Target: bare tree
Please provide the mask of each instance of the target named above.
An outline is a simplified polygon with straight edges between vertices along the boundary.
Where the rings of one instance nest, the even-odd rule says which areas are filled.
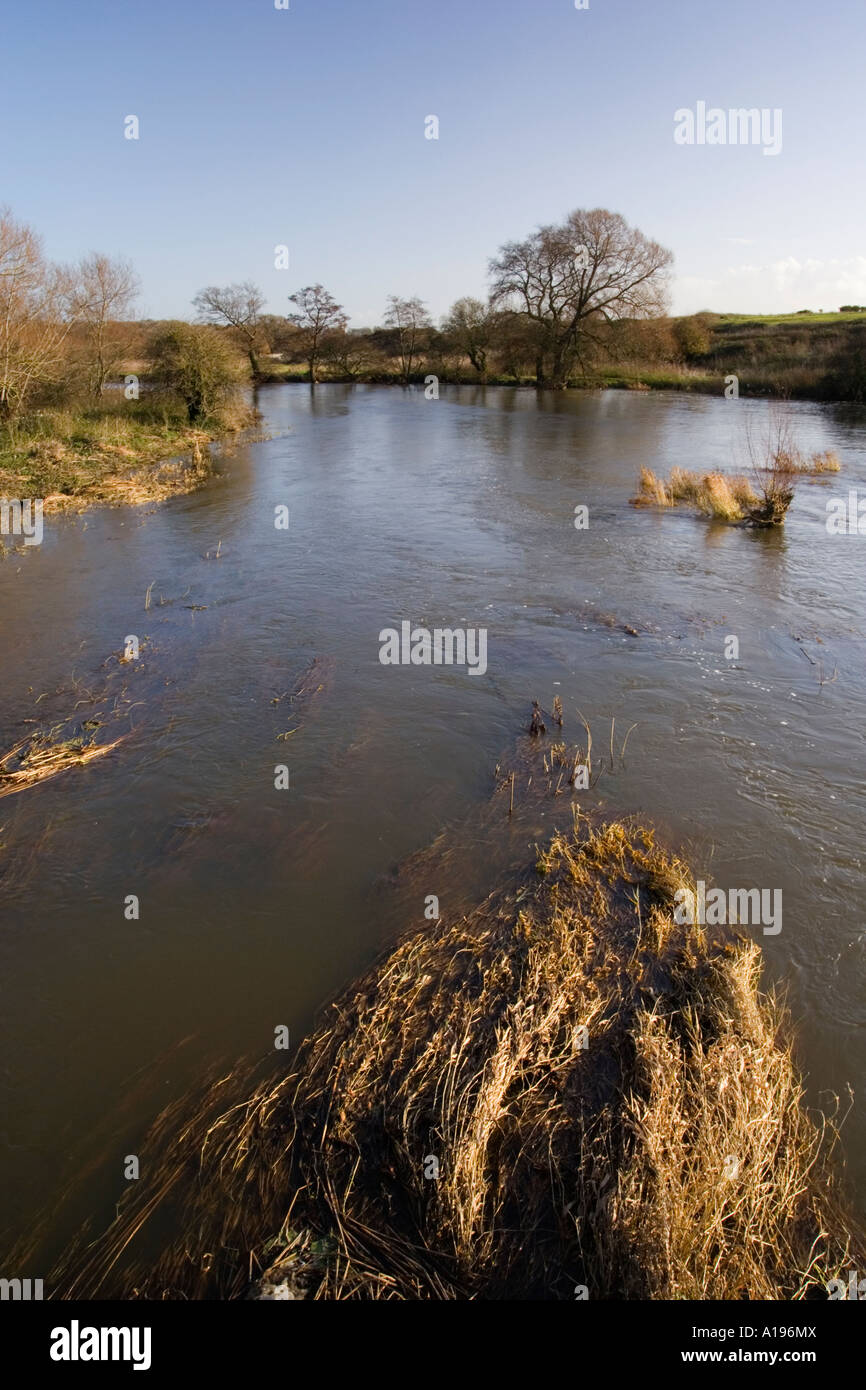
[[[296,326],[288,321],[285,315],[269,314],[260,314],[258,322],[261,350],[276,354],[295,350],[300,334]]]
[[[73,272],[75,284],[72,293],[73,308],[76,319],[84,325],[88,350],[88,374],[93,395],[98,398],[103,392],[107,378],[127,354],[128,344],[122,333],[118,331],[117,321],[127,316],[140,289],[139,282],[131,263],[127,260],[113,259],[101,253],[91,253],[80,262]]]
[[[377,362],[377,355],[370,339],[369,331],[347,330],[343,328],[329,331],[324,336],[322,342],[322,357],[334,366],[341,375],[351,378],[355,378],[372,369]]]
[[[223,287],[210,286],[201,290],[192,301],[202,323],[231,327],[246,349],[254,379],[260,371],[257,353],[262,340],[261,311],[265,303],[265,297],[255,284],[248,281]]]
[[[488,355],[492,336],[492,314],[489,306],[474,297],[463,297],[456,301],[443,321],[442,330],[468,358],[475,370],[482,379],[486,376]]]
[[[424,303],[417,297],[405,299],[391,294],[387,302],[388,306],[384,321],[386,326],[397,330],[401,365],[401,373],[405,383],[409,382],[413,367],[420,357],[420,348],[423,331],[432,325]]]
[[[65,341],[75,320],[70,273],[45,260],[40,239],[30,227],[15,220],[8,208],[0,208],[0,418],[10,420],[22,412],[33,390],[57,379],[63,364]]]
[[[324,336],[331,331],[345,328],[348,318],[342,307],[321,284],[301,288],[289,298],[298,308],[298,312],[288,316],[290,321],[303,331],[311,383],[315,383],[317,366],[321,354]]]
[[[536,344],[536,372],[538,384],[564,388],[584,340],[593,341],[593,325],[626,317],[643,318],[662,313],[666,307],[667,273],[673,259],[671,253],[630,225],[619,214],[597,209],[573,211],[560,226],[543,226],[524,241],[507,243],[489,264],[493,282],[491,301],[493,305],[514,309],[533,324]]]

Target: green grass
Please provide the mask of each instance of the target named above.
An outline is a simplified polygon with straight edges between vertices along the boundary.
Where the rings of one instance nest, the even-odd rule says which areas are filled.
[[[759,324],[767,325],[784,324],[837,323],[866,321],[866,313],[841,313],[837,311],[807,313],[794,313],[771,315],[725,313],[719,315],[714,325],[718,329],[726,325]]]
[[[722,393],[724,385],[723,376],[678,367],[628,367],[619,366],[608,368],[597,368],[588,373],[586,380],[578,380],[572,384],[594,386],[610,389],[670,389]]]

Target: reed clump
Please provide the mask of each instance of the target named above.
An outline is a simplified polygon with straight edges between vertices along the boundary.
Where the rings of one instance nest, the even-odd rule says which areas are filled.
[[[702,474],[677,467],[672,470],[669,480],[660,479],[649,468],[641,467],[638,493],[631,499],[634,506],[661,505],[671,507],[678,505],[693,506],[709,517],[726,522],[744,521],[760,499],[748,478],[716,472]]]
[[[669,506],[673,504],[668,487],[652,470],[641,465],[639,479],[639,490],[637,496],[632,499],[633,505],[640,506],[652,505]]]
[[[41,733],[27,737],[0,757],[0,798],[35,787],[75,766],[83,766],[106,755],[118,746],[123,736],[109,743],[96,744],[91,737],[79,737],[62,740],[56,739],[50,734]]]
[[[793,1299],[822,1294],[827,1280],[864,1259],[863,1241],[845,1213],[831,1168],[832,1128],[808,1116],[779,1001],[759,991],[760,951],[747,940],[711,941],[700,927],[675,923],[674,892],[692,883],[687,865],[658,846],[651,831],[619,822],[596,825],[582,816],[538,851],[536,870],[455,922],[424,923],[340,996],[281,1078],[257,1082],[247,1067],[210,1085],[193,1111],[176,1105],[145,1141],[147,1179],[131,1185],[107,1234],[68,1255],[51,1282],[62,1297],[234,1298],[279,1288],[283,1297],[343,1299],[573,1299],[579,1285],[594,1299]],[[176,1234],[167,1244],[161,1230],[169,1219]]]
[[[829,449],[813,453],[809,458],[797,458],[796,463],[796,471],[802,473],[813,476],[839,472],[841,468],[841,463],[837,453]]]
[[[802,477],[819,476],[840,471],[841,463],[835,450],[828,449],[806,456],[797,444],[790,415],[771,407],[761,429],[756,429],[749,417],[744,423],[744,438],[748,469],[746,474],[731,474],[715,471],[702,474],[674,466],[668,480],[660,478],[649,468],[641,466],[637,492],[630,502],[635,506],[691,506],[714,520],[757,527],[768,527],[782,525],[793,500],[797,483]]]

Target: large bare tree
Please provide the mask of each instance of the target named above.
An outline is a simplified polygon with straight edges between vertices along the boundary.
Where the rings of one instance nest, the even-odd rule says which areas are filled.
[[[246,350],[254,379],[259,375],[258,351],[262,338],[261,313],[266,298],[254,283],[248,281],[223,287],[210,286],[201,290],[192,301],[201,322],[229,327],[233,329]]]
[[[57,379],[62,369],[66,339],[75,320],[71,274],[45,260],[40,238],[29,226],[16,220],[8,208],[0,208],[0,418],[10,420],[22,412],[34,390]]]
[[[419,359],[423,332],[431,326],[431,320],[423,302],[417,297],[407,298],[391,295],[387,301],[387,309],[384,321],[389,328],[398,330],[398,348],[401,364],[401,371],[404,381],[408,384],[414,366]]]
[[[297,290],[289,299],[297,306],[298,312],[288,316],[290,321],[303,331],[311,383],[315,383],[317,366],[322,350],[324,336],[332,331],[345,328],[348,318],[342,307],[320,283]]]
[[[92,252],[74,268],[73,309],[77,320],[84,326],[87,345],[87,367],[91,392],[97,398],[102,395],[107,379],[127,355],[128,341],[117,323],[127,317],[140,289],[139,282],[130,261]]]
[[[665,311],[668,274],[673,258],[670,252],[628,224],[621,215],[602,209],[573,211],[561,225],[543,226],[523,241],[507,243],[490,263],[492,282],[491,303],[517,311],[533,325],[536,348],[537,384],[563,388],[585,340],[593,341],[593,326],[626,317],[645,318]]]

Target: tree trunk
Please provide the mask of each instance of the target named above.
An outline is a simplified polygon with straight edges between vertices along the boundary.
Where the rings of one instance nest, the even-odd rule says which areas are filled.
[[[553,390],[564,390],[567,386],[570,367],[570,357],[565,347],[559,345],[554,351],[550,385]]]

